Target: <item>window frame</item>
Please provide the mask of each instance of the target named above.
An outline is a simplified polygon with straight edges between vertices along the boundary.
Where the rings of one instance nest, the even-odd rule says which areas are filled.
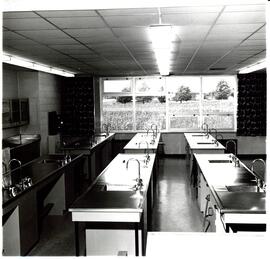
[[[207,114],[214,115],[219,115],[224,116],[232,114],[233,118],[233,124],[232,128],[226,128],[218,129],[218,131],[223,132],[236,132],[237,126],[237,98],[238,80],[236,75],[196,75],[174,76],[171,77],[200,77],[200,89],[199,110],[198,119],[198,128],[178,128],[178,129],[170,127],[170,119],[173,115],[169,111],[169,95],[167,87],[167,78],[170,77],[156,75],[158,76],[145,76],[123,77],[101,77],[99,83],[100,81],[100,119],[101,125],[103,122],[103,97],[107,95],[108,96],[132,96],[133,122],[133,130],[115,130],[114,133],[130,133],[139,132],[136,129],[136,96],[157,96],[158,92],[144,94],[136,91],[136,80],[140,79],[161,78],[164,82],[164,90],[160,96],[165,96],[166,100],[166,111],[165,109],[166,117],[166,128],[160,131],[163,132],[196,132],[201,130],[200,127],[204,120],[205,115],[203,112],[202,104],[203,98],[203,90],[202,77],[222,77],[231,76],[235,77],[236,85],[234,92],[234,109],[233,113],[225,112]],[[131,92],[108,92],[104,93],[104,80],[131,80]],[[191,117],[194,115],[188,115],[178,116],[175,117]]]

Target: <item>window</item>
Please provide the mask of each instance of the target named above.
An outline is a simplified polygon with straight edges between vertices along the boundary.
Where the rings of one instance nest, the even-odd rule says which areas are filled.
[[[208,124],[210,128],[223,129],[234,129],[234,113],[235,115],[234,95],[236,83],[236,79],[231,76],[206,76],[202,78],[202,92],[203,96],[202,101],[202,120]]]
[[[236,85],[236,76],[175,76],[173,77],[143,77],[108,79],[102,79],[101,84],[103,87],[101,99],[101,122],[111,124],[111,130],[116,131],[146,130],[153,124],[157,124],[159,129],[164,130],[173,130],[190,131],[200,129],[202,123],[206,122],[210,128],[215,128],[225,130],[235,130],[235,123],[236,105],[235,101]]]
[[[178,77],[168,78],[166,82],[167,83],[168,103],[168,111],[169,129],[180,129],[184,130],[199,129],[200,125],[200,104],[201,88],[200,77],[184,77]]]
[[[125,79],[123,80],[104,80],[103,86],[102,111],[103,123],[110,124],[112,131],[128,131],[133,130],[133,123],[134,125],[133,116],[133,107],[132,84],[132,79]]]
[[[159,129],[166,129],[166,110],[165,87],[165,83],[163,77],[157,78],[136,78],[135,81],[136,90],[135,95],[136,95],[135,102],[135,130],[144,130],[150,128],[152,124],[156,124]]]

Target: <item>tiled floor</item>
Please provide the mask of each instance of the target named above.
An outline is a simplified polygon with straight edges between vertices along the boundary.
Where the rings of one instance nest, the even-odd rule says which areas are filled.
[[[161,231],[194,232],[201,231],[202,219],[198,208],[192,196],[187,175],[187,169],[184,159],[174,158],[165,158],[160,160],[160,166],[158,184],[158,198],[153,213],[153,218],[152,231]],[[29,255],[34,256],[74,256],[74,227],[69,214],[62,216],[49,216],[43,221],[42,231],[39,243],[33,248]]]

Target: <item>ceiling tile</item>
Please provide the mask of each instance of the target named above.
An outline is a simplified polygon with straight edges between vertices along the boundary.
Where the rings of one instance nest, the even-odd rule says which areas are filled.
[[[115,38],[111,31],[107,28],[100,28],[96,29],[68,29],[64,31],[66,32],[72,36],[78,38],[86,37],[91,38],[96,38],[97,42],[100,38],[100,41],[110,41],[110,39]],[[108,40],[105,40],[106,39]]]
[[[16,31],[25,30],[38,30],[55,29],[55,27],[43,19],[41,18],[25,18],[23,19],[4,19],[3,22],[3,26],[11,30],[18,30]]]
[[[194,25],[192,26],[188,25],[186,26],[177,26],[175,29],[176,33],[181,40],[199,40],[203,39],[206,35],[209,29],[210,29],[210,25]]]
[[[61,17],[71,17],[69,18],[78,17],[87,17],[98,16],[95,11],[91,10],[64,10],[62,11],[38,11],[38,13],[44,17],[48,18]]]
[[[208,35],[207,39],[208,41],[212,40],[216,40],[231,41],[231,40],[234,41],[240,40],[240,41],[245,39],[250,36],[250,33],[246,32],[246,33],[229,32],[229,31],[226,33],[219,32],[213,33],[212,32]]]
[[[47,38],[42,40],[43,45],[44,44],[53,45],[60,45],[71,44],[75,44],[79,43],[75,40],[69,37],[65,37],[67,38]]]
[[[217,24],[244,24],[261,23],[265,23],[265,13],[263,12],[225,12],[227,13],[222,13],[217,22]]]
[[[266,6],[263,4],[257,5],[259,4],[254,4],[248,5],[250,4],[245,4],[241,5],[230,5],[226,6],[224,12],[247,12],[252,11],[250,12],[259,11],[265,11]]]
[[[14,18],[36,18],[39,16],[37,15],[33,12],[3,12],[3,19]]]
[[[195,13],[193,14],[173,14],[163,15],[162,18],[162,22],[170,24],[174,26],[174,25],[178,26],[191,25],[208,25],[213,23],[216,18],[218,14],[219,13]]]
[[[106,26],[100,17],[75,17],[69,18],[71,17],[67,17],[65,18],[48,18],[48,20],[57,26],[62,29],[74,29],[95,28],[101,28]]]
[[[76,43],[78,44],[64,44],[50,45],[48,45],[52,48],[60,50],[87,50],[85,51],[89,50],[84,46],[80,44]]]
[[[148,26],[152,24],[157,24],[159,21],[157,13],[156,15],[152,14],[153,15],[144,14],[146,15],[140,15],[120,16],[106,16],[104,17],[106,21],[109,25],[111,27],[125,27],[144,26]]]
[[[148,28],[146,27],[140,27],[136,28],[113,28],[114,33],[123,41],[125,42],[129,42],[138,41],[138,38],[142,43],[142,41],[146,42],[150,42],[150,38],[148,32]]]
[[[240,45],[246,46],[257,45],[261,45],[266,46],[266,41],[264,40],[257,40],[253,39],[249,39],[245,41]]]
[[[83,54],[87,56],[88,54],[92,54],[93,52],[90,50],[86,48],[84,49],[62,49],[61,52],[62,52],[69,55],[79,54]]]
[[[113,16],[130,15],[136,15],[153,14],[158,14],[158,8],[134,8],[130,9],[118,9],[102,10],[98,10],[99,13],[103,16]]]
[[[248,38],[251,40],[265,40],[266,42],[266,34],[264,33],[256,33],[254,34],[250,37]]]
[[[25,37],[22,36],[14,32],[10,31],[3,31],[3,39],[4,41],[9,40],[25,40]]]
[[[161,14],[179,13],[209,13],[214,12],[216,13],[221,11],[222,7],[223,6],[184,6],[182,7],[162,7],[161,10]]]
[[[212,28],[211,33],[223,33],[227,34],[232,33],[252,33],[262,26],[264,24],[262,23],[256,23],[254,24],[217,24]]]
[[[69,38],[65,33],[59,30],[41,30],[43,31],[35,30],[30,30],[28,31],[20,31],[20,34],[25,35],[25,36],[30,38],[34,40],[42,42],[45,38],[45,40],[48,38]]]

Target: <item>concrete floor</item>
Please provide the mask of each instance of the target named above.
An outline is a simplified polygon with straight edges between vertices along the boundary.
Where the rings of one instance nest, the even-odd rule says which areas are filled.
[[[187,169],[184,159],[174,158],[162,158],[160,160],[158,184],[158,195],[153,214],[152,231],[183,232],[200,232],[202,228],[202,217],[195,201],[192,195],[187,175]],[[74,245],[74,228],[70,214],[62,216],[47,216],[43,222],[40,240],[28,255],[32,256],[74,256],[75,252]]]

